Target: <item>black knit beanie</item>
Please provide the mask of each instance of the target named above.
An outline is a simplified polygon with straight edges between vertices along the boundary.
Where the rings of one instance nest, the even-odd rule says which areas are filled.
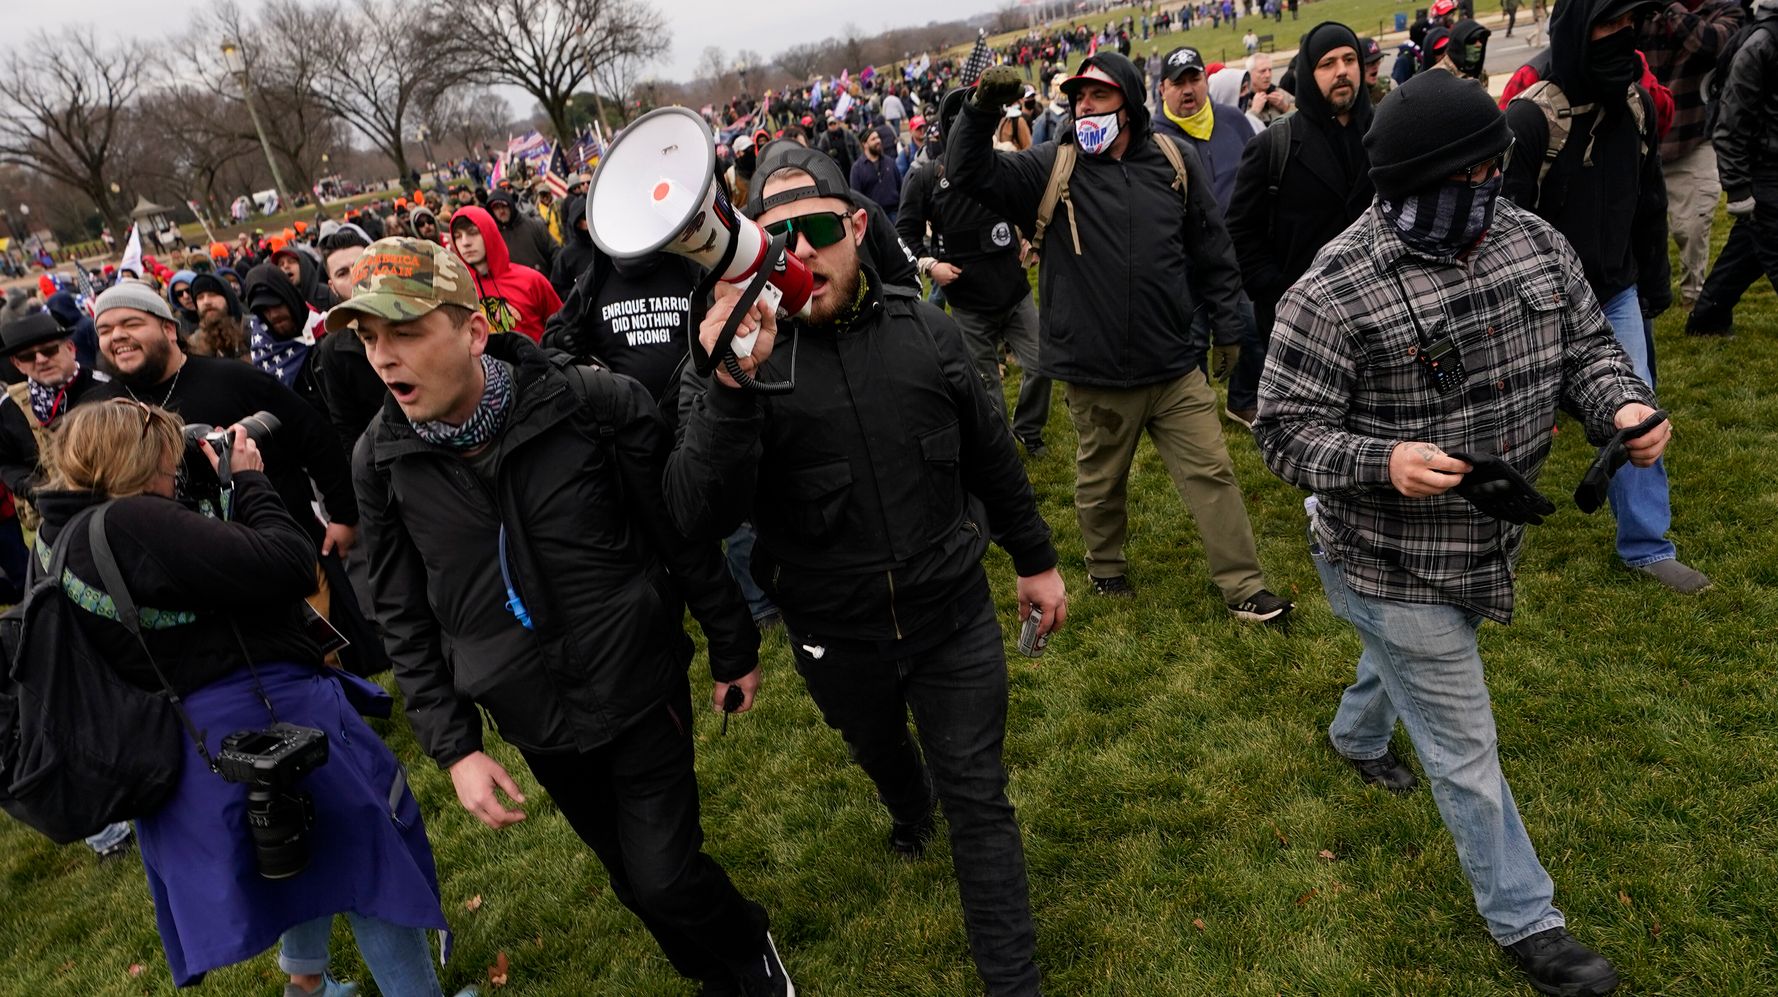
[[[1506,151],[1512,137],[1504,115],[1480,83],[1441,71],[1420,72],[1388,94],[1378,107],[1364,142],[1371,163],[1370,176],[1379,196],[1397,198],[1436,186],[1448,177]]]

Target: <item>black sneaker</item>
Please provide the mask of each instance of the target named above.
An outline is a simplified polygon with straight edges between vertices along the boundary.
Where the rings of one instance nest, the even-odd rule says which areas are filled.
[[[1377,759],[1355,759],[1341,753],[1334,747],[1336,753],[1358,771],[1366,784],[1379,786],[1397,795],[1408,793],[1417,786],[1417,779],[1411,770],[1389,749]]]
[[[1718,318],[1694,308],[1688,315],[1684,329],[1684,333],[1689,336],[1706,337],[1735,338],[1732,317]]]
[[[1093,592],[1098,595],[1122,598],[1133,598],[1135,594],[1134,588],[1123,575],[1103,578],[1094,576],[1090,579]]]
[[[1580,943],[1561,926],[1535,934],[1504,948],[1538,991],[1558,997],[1598,997],[1612,992],[1619,985],[1619,976],[1609,961]]]
[[[888,846],[891,851],[908,860],[917,860],[924,857],[926,847],[936,836],[936,820],[934,814],[929,810],[925,817],[913,824],[893,823],[888,838]]]
[[[1239,619],[1256,622],[1272,622],[1279,621],[1293,610],[1294,606],[1290,601],[1277,596],[1266,589],[1262,589],[1238,603],[1229,604],[1228,610]]]
[[[756,958],[757,962],[751,965],[739,975],[740,993],[746,997],[795,997],[796,990],[781,962],[769,931],[765,939],[765,948]]]
[[[1020,440],[1028,458],[1034,460],[1041,459],[1047,452],[1047,448],[1041,438],[1030,440]]]

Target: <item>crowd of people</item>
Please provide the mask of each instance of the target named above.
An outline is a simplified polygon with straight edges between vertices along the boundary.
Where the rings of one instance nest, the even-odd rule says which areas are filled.
[[[887,809],[886,850],[918,860],[942,827],[949,835],[970,951],[988,994],[1037,995],[1041,976],[1018,820],[1006,794],[1006,644],[982,558],[990,541],[1011,556],[1019,615],[1041,639],[1065,626],[1070,601],[1025,462],[1043,459],[1056,384],[1076,436],[1074,503],[1090,598],[1123,599],[1179,569],[1127,558],[1129,483],[1140,438],[1148,436],[1199,531],[1205,573],[1235,621],[1279,625],[1295,608],[1269,586],[1224,432],[1249,432],[1272,472],[1307,493],[1300,523],[1330,606],[1364,645],[1326,738],[1364,782],[1407,794],[1421,779],[1389,746],[1398,721],[1407,730],[1489,934],[1543,993],[1606,994],[1619,982],[1612,963],[1571,936],[1501,768],[1476,628],[1513,620],[1515,562],[1544,501],[1535,488],[1561,411],[1626,465],[1598,485],[1627,575],[1681,597],[1711,586],[1670,539],[1669,422],[1657,403],[1653,319],[1674,304],[1668,240],[1678,243],[1687,333],[1725,335],[1745,288],[1778,272],[1778,0],[1563,0],[1548,25],[1549,45],[1499,102],[1480,84],[1487,34],[1449,0],[1433,8],[1408,73],[1380,79],[1382,47],[1336,21],[1315,24],[1278,80],[1266,52],[1223,67],[1188,45],[1138,64],[1127,40],[1238,15],[1227,0],[1035,39],[973,65],[948,60],[731,104],[710,122],[726,199],[798,256],[814,277],[809,311],[788,317],[667,252],[617,259],[600,249],[582,174],[558,204],[547,187],[443,185],[173,260],[89,273],[90,310],[54,281],[0,309],[9,388],[0,405],[0,564],[17,602],[43,573],[85,613],[83,628],[127,682],[175,695],[192,717],[177,788],[156,810],[93,829],[90,848],[114,855],[138,839],[172,976],[180,986],[279,944],[290,997],[353,992],[328,974],[328,924],[343,912],[383,993],[443,995],[424,933],[446,927],[423,817],[394,756],[357,717],[390,705],[368,677],[391,668],[416,739],[475,817],[494,830],[525,820],[525,778],[486,753],[484,718],[513,746],[678,972],[713,994],[794,994],[765,910],[703,850],[691,729],[689,608],[707,639],[710,709],[746,713],[761,695],[760,634],[782,628],[802,682]],[[250,789],[217,774],[225,734],[269,721],[322,731],[334,749],[307,777],[314,857],[274,879],[237,816]],[[687,360],[726,333],[757,338],[735,370]],[[1719,178],[1735,227],[1713,268],[1708,255]],[[182,424],[237,428],[188,448]],[[143,610],[119,613],[118,577]]]

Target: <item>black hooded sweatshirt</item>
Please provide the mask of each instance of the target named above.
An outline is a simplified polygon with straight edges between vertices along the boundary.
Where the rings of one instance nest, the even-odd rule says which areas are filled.
[[[266,334],[275,339],[283,339],[263,317],[263,309],[274,304],[284,304],[299,332],[310,316],[310,309],[305,296],[274,263],[264,263],[251,269],[243,282],[247,308],[264,324]],[[329,413],[316,379],[316,350],[311,347],[301,369],[291,386],[325,420],[329,419]]]
[[[508,191],[496,190],[489,195],[487,203],[491,213],[492,205],[504,203],[511,209],[509,222],[502,224],[496,223],[507,245],[511,263],[529,267],[546,276],[551,274],[558,248],[543,222],[523,215]]]
[[[1330,103],[1315,82],[1314,66],[1328,52],[1348,45],[1358,52],[1356,36],[1344,25],[1326,21],[1308,32],[1292,66],[1297,79],[1306,82],[1298,88],[1296,112],[1277,122],[1247,145],[1236,178],[1228,222],[1247,292],[1260,310],[1261,328],[1270,331],[1269,311],[1285,291],[1308,269],[1316,254],[1369,208],[1375,196],[1362,139],[1374,116],[1367,88],[1360,73],[1348,124],[1340,124]],[[1276,142],[1289,142],[1289,152],[1276,194],[1270,193],[1270,146]]]
[[[575,282],[592,264],[595,249],[589,231],[580,227],[579,223],[586,215],[586,196],[573,194],[565,200],[561,215],[564,240],[552,266],[550,280],[559,297],[566,301]]]
[[[1237,308],[1241,280],[1211,179],[1194,149],[1163,135],[1181,149],[1187,169],[1187,205],[1182,205],[1172,164],[1155,143],[1142,75],[1126,57],[1105,50],[1083,61],[1082,69],[1095,64],[1119,83],[1128,113],[1129,142],[1120,160],[1108,154],[1078,156],[1068,185],[1074,216],[1058,204],[1046,233],[1039,276],[1041,339],[1038,372],[1064,382],[1120,388],[1156,384],[1176,379],[1200,366],[1209,344],[1193,335],[1193,316],[1198,307],[1208,307],[1216,343],[1238,343],[1243,327]],[[997,214],[1029,233],[1056,158],[1056,141],[1012,154],[991,150],[992,134],[1003,116],[998,109],[980,108],[966,101],[945,144],[945,170],[950,182]],[[1081,253],[1074,253],[1076,223]],[[1074,142],[1072,131],[1058,141]]]
[[[1671,304],[1670,267],[1667,253],[1666,188],[1660,162],[1652,99],[1635,82],[1642,72],[1632,49],[1619,69],[1619,80],[1608,84],[1589,69],[1589,53],[1597,54],[1589,32],[1600,15],[1622,7],[1622,0],[1572,0],[1558,6],[1550,21],[1550,75],[1573,105],[1596,104],[1595,109],[1572,117],[1568,139],[1540,188],[1537,177],[1548,147],[1549,131],[1543,111],[1526,99],[1515,99],[1507,107],[1507,120],[1516,140],[1505,174],[1503,195],[1547,220],[1569,240],[1583,264],[1585,274],[1601,305],[1629,287],[1637,287],[1645,310],[1656,314]],[[1639,137],[1628,99],[1642,101],[1646,133]],[[1634,27],[1620,31],[1634,44]],[[1591,137],[1591,162],[1586,158]]]

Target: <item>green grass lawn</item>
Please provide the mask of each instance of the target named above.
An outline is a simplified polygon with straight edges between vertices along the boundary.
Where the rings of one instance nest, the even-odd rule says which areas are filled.
[[[1233,623],[1207,579],[1193,525],[1149,446],[1137,455],[1130,553],[1136,600],[1107,602],[1088,595],[1071,503],[1073,436],[1058,397],[1047,456],[1031,468],[1074,595],[1068,627],[1036,663],[1009,653],[1012,681],[1007,761],[1025,838],[1046,991],[1058,995],[1528,995],[1485,932],[1428,792],[1398,798],[1367,788],[1325,748],[1324,732],[1360,648],[1351,628],[1331,617],[1304,547],[1300,495],[1267,472],[1245,433],[1227,433],[1271,581],[1300,607],[1284,631]],[[1592,453],[1568,422],[1542,480],[1563,510],[1532,534],[1521,566],[1517,623],[1482,630],[1506,771],[1574,931],[1618,961],[1628,995],[1777,994],[1778,696],[1774,692],[1778,495],[1769,466],[1778,444],[1778,306],[1764,285],[1743,304],[1737,340],[1687,340],[1674,313],[1658,324],[1664,399],[1678,430],[1669,459],[1679,550],[1718,581],[1700,598],[1673,597],[1617,565],[1609,515],[1581,516],[1566,499]],[[887,823],[866,780],[818,718],[778,637],[768,642],[763,706],[717,737],[718,719],[705,713],[697,727],[709,848],[743,889],[770,908],[780,948],[803,994],[931,997],[976,994],[946,845],[918,864],[893,860],[882,845]],[[411,766],[440,864],[446,909],[459,939],[446,990],[477,980],[505,952],[511,980],[499,993],[535,995],[689,995],[638,923],[612,899],[601,868],[527,776],[530,820],[498,834],[470,819],[399,720],[383,732]],[[57,848],[14,824],[0,825],[0,993],[81,996],[172,993],[137,860],[100,864],[81,846]],[[276,994],[282,980],[270,955],[213,974],[203,994]],[[988,562],[1005,620],[1013,620],[1010,562],[996,550]],[[336,936],[336,973],[367,980],[342,923]]]

